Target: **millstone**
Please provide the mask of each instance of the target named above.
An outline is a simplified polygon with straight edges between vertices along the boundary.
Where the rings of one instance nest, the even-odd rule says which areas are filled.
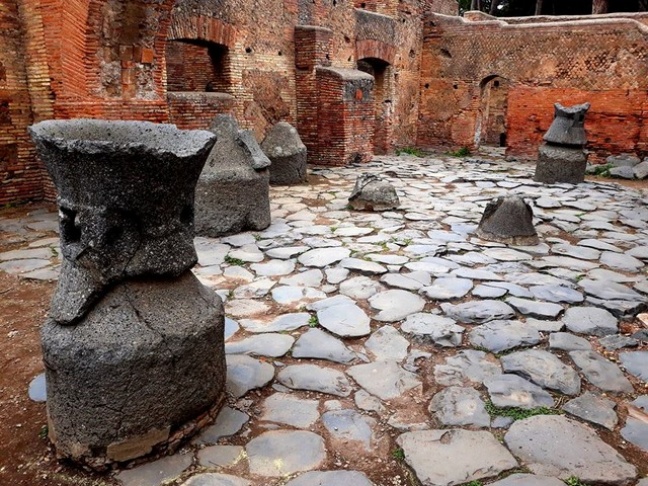
[[[520,246],[529,246],[539,244],[539,240],[533,224],[533,212],[531,208],[521,197],[514,195],[513,196],[501,197],[489,202],[485,210],[476,232],[477,236],[485,240]]]

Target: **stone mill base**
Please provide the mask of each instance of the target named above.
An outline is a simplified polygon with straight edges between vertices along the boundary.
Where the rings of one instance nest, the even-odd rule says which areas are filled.
[[[172,452],[182,441],[213,420],[223,402],[226,373],[224,346],[224,317],[221,299],[188,272],[176,279],[163,281],[148,279],[128,281],[117,285],[76,326],[61,326],[50,320],[44,325],[41,338],[46,369],[49,434],[58,456],[97,469],[106,468],[109,464],[130,461],[143,456]]]

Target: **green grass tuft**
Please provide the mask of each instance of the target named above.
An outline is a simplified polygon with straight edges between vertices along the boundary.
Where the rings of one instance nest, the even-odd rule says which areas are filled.
[[[455,151],[451,151],[446,154],[453,157],[465,157],[471,155],[471,154],[470,150],[466,147],[464,146]]]
[[[311,315],[308,321],[308,323],[309,327],[313,328],[318,326],[319,325],[319,321],[317,315]]]
[[[405,148],[396,149],[396,155],[410,155],[418,157],[424,157],[424,153],[419,149],[412,147],[403,147]]]
[[[558,415],[562,413],[560,410],[544,407],[538,407],[530,409],[526,409],[517,407],[497,407],[488,399],[485,404],[486,411],[492,417],[508,417],[516,420],[520,420],[539,415]]]
[[[229,256],[231,255],[226,255],[224,259],[224,262],[230,265],[238,266],[242,266],[246,263],[243,260],[236,258]]]

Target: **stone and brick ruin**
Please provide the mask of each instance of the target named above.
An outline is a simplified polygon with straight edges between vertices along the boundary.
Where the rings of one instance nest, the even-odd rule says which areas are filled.
[[[56,447],[57,456],[101,469],[114,462],[125,462],[148,454],[174,451],[186,437],[214,419],[223,402],[225,385],[224,318],[222,300],[199,282],[190,269],[198,260],[193,244],[194,188],[216,136],[207,131],[182,131],[173,126],[141,122],[109,122],[93,120],[44,121],[30,128],[37,148],[56,186],[60,218],[62,261],[60,279],[51,305],[50,316],[40,334],[47,381],[48,435]]]
[[[595,162],[617,153],[645,154],[646,65],[648,14],[611,14],[594,16],[497,18],[473,11],[459,18],[455,0],[395,0],[358,2],[285,0],[281,2],[181,0],[148,1],[100,0],[7,0],[0,11],[0,42],[7,47],[0,52],[0,204],[53,198],[54,192],[25,128],[42,120],[82,117],[170,122],[187,129],[206,129],[217,114],[231,114],[261,142],[275,124],[284,121],[296,127],[313,164],[336,165],[367,161],[375,154],[388,153],[396,147],[451,147],[502,146],[512,156],[533,158],[551,121],[552,105],[591,102],[588,129],[590,159]]]

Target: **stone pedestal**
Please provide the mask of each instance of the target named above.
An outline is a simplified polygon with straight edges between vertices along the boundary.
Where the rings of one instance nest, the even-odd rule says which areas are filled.
[[[577,184],[584,181],[586,165],[587,165],[587,154],[580,148],[564,147],[543,143],[539,149],[538,159],[535,173],[534,180],[538,182],[549,183],[556,183],[560,182]]]
[[[196,187],[196,234],[209,237],[215,237],[242,232],[248,230],[259,231],[269,227],[271,220],[269,197],[269,171],[270,161],[262,151],[251,132],[246,130],[239,130],[236,120],[230,115],[218,115],[209,129],[217,136],[218,140],[209,156]]]
[[[513,245],[537,245],[539,242],[537,234],[533,225],[533,210],[519,195],[510,196],[497,198],[487,204],[476,233],[479,238],[490,241]]]
[[[555,112],[553,121],[543,138],[545,142],[540,146],[534,181],[548,183],[571,183],[576,184],[584,181],[585,171],[587,163],[587,154],[584,150],[587,140],[584,127],[585,115],[590,107],[589,103],[567,107],[563,106],[559,103],[555,103]]]
[[[96,120],[43,121],[29,129],[57,190],[63,260],[59,282],[51,306],[50,319],[42,328],[41,341],[46,372],[49,434],[58,456],[98,469],[151,454],[160,454],[173,450],[185,438],[213,419],[225,395],[224,317],[222,303],[214,293],[200,284],[190,271],[197,259],[193,244],[194,192],[200,172],[216,137],[208,131],[180,131],[174,126],[140,122],[111,122]]]
[[[302,142],[295,128],[286,122],[279,122],[269,131],[265,139],[261,144],[261,148],[271,161],[270,172],[270,185],[289,185],[302,183],[306,181],[307,175],[307,148]]]
[[[42,328],[42,348],[46,367],[49,437],[55,445],[58,456],[100,469],[110,462],[123,462],[153,453],[166,453],[177,447],[181,439],[196,431],[197,427],[191,426],[184,430],[185,424],[218,407],[223,399],[226,373],[224,349],[224,314],[220,298],[201,284],[190,271],[180,277],[168,280],[140,279],[120,283],[91,309],[80,324],[75,326],[62,326],[50,320]]]

